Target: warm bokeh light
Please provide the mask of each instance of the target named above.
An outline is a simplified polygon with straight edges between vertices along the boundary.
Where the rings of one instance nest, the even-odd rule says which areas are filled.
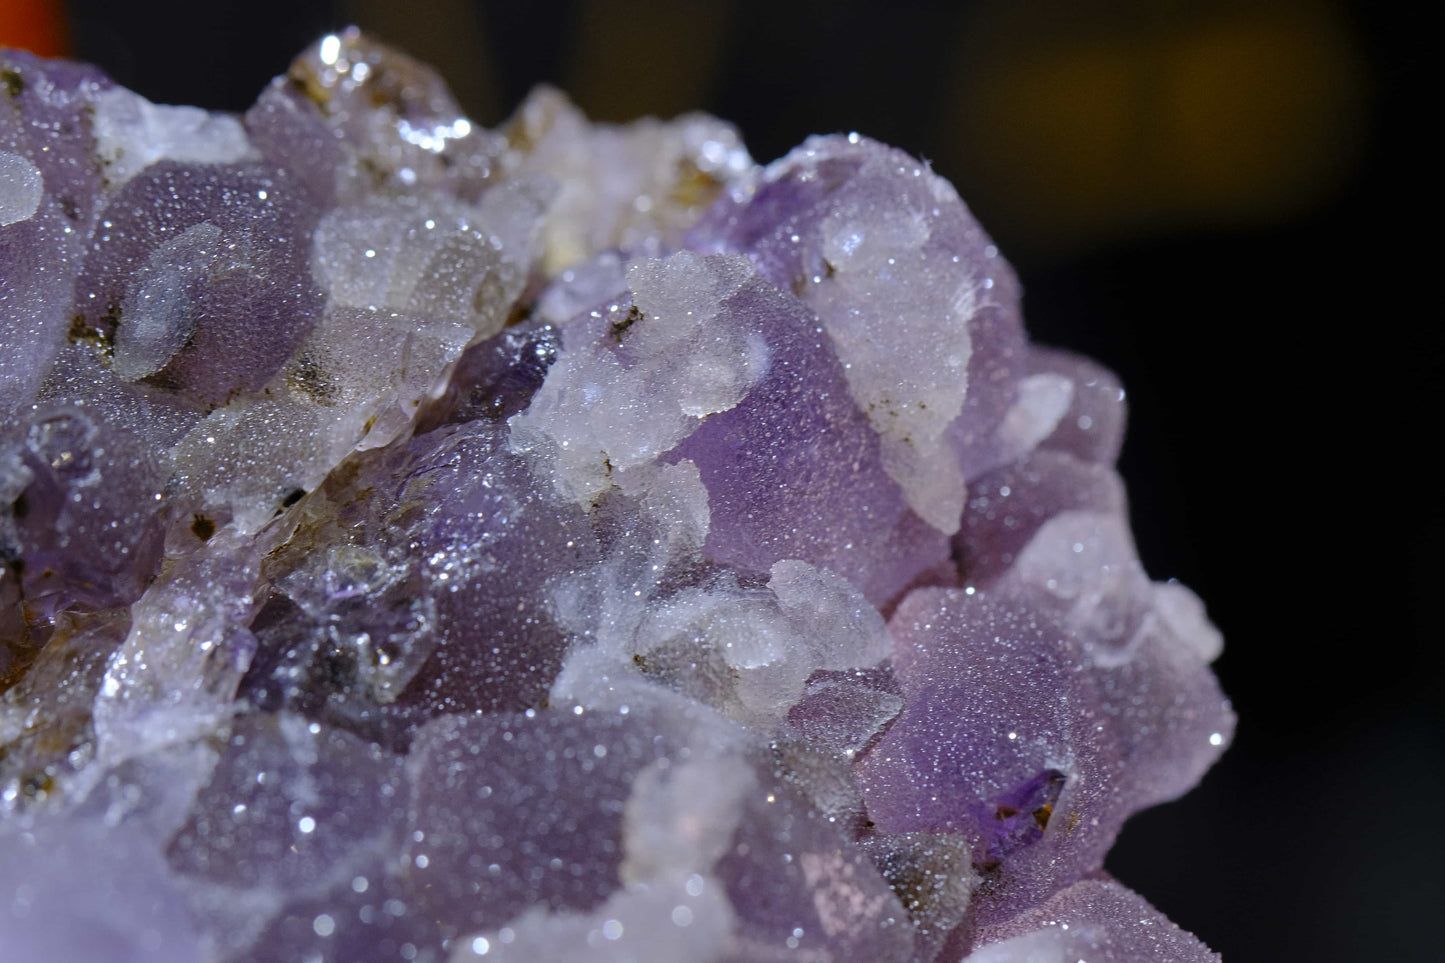
[[[1358,157],[1364,133],[1365,71],[1347,26],[1333,3],[1299,0],[1260,10],[1225,2],[1202,4],[1185,15],[1149,15],[1148,4],[1130,5],[1133,16],[1090,16],[1063,23],[1042,13],[1056,8],[1046,0],[1026,0],[1016,5],[980,4],[962,34],[952,95],[944,99],[941,164],[960,169],[981,209],[1014,245],[1058,253],[1130,236],[1208,227],[1241,228],[1278,222],[1316,205],[1340,186]]]
[[[65,32],[62,5],[54,0],[3,0],[0,4],[0,47],[10,47],[28,50],[38,55],[49,57],[65,55],[68,51]]]

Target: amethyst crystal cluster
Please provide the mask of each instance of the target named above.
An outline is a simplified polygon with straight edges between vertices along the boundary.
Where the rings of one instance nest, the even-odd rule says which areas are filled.
[[[539,91],[498,131],[472,125],[426,67],[353,32],[322,38],[241,117],[151,104],[90,67],[0,54],[0,958],[112,961],[805,961],[809,963],[1203,961],[1215,956],[1100,869],[1128,814],[1186,791],[1229,742],[1233,717],[1208,668],[1221,641],[1187,588],[1148,580],[1133,550],[1115,460],[1123,431],[1124,395],[1111,374],[1086,360],[1030,345],[1020,323],[1017,281],[949,184],[905,154],[856,135],[815,138],[770,166],[755,166],[731,127],[702,115],[616,127],[590,124],[556,91]]]

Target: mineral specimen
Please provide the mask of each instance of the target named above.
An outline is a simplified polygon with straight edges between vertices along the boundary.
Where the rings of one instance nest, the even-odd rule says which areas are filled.
[[[0,54],[0,954],[6,960],[549,961],[1196,961],[1215,957],[1100,870],[1128,814],[1188,790],[1229,741],[1233,717],[1208,668],[1221,641],[1187,588],[1148,580],[1134,553],[1114,461],[1122,436],[1124,393],[1106,370],[1026,341],[1015,277],[949,184],[909,156],[857,135],[817,137],[770,166],[755,166],[731,127],[706,116],[592,126],[557,92],[540,90],[497,132],[472,125],[429,69],[352,31],[322,38],[241,117],[150,104],[87,66]]]

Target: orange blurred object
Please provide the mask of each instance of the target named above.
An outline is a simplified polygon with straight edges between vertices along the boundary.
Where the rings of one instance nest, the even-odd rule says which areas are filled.
[[[62,56],[68,51],[62,6],[57,0],[0,0],[0,47],[13,47],[28,50],[38,55],[47,57]]]

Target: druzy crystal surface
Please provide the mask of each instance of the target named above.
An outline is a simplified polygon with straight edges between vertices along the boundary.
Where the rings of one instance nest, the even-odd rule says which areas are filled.
[[[1026,339],[1015,276],[949,184],[908,155],[857,135],[816,137],[767,167],[754,164],[732,127],[706,116],[594,126],[556,91],[538,91],[497,131],[471,124],[431,70],[352,31],[319,40],[240,117],[150,103],[89,67],[0,53],[0,959],[143,961],[805,961],[809,963],[1203,961],[1215,956],[1102,871],[1103,857],[1127,816],[1188,789],[1229,742],[1233,717],[1208,668],[1222,642],[1189,589],[1148,579],[1133,548],[1118,474],[1125,396],[1109,371]]]

